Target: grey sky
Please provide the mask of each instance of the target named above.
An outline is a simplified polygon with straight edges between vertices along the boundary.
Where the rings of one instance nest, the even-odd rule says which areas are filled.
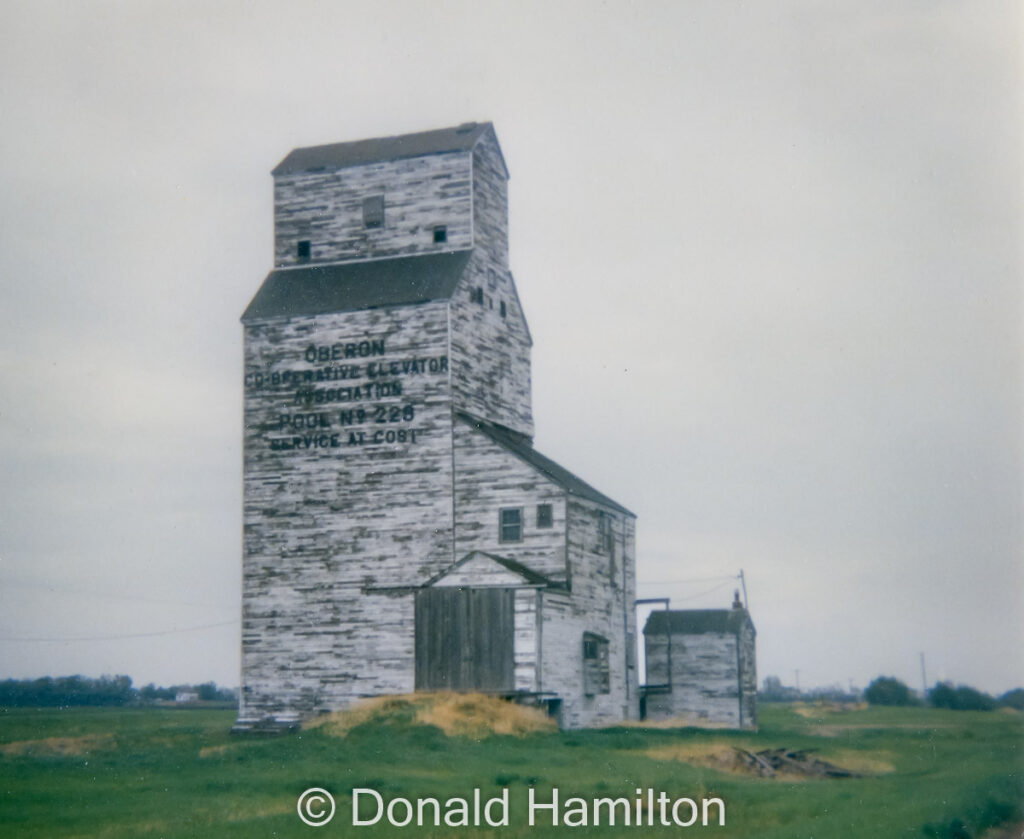
[[[152,637],[86,641],[0,641],[0,676],[129,673],[138,682],[237,681],[240,559],[241,312],[271,266],[271,168],[293,147],[493,120],[511,171],[511,262],[533,333],[536,446],[638,513],[640,595],[672,595],[679,606],[727,606],[732,583],[682,582],[745,571],[759,640],[759,671],[809,685],[896,675],[918,686],[920,651],[936,676],[998,692],[1023,683],[1020,13],[1016,3],[747,3],[717,2],[5,3],[0,7],[0,586],[0,638],[105,638],[220,625]]]

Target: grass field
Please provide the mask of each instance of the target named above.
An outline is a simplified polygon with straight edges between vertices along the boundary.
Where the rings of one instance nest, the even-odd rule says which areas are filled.
[[[687,729],[619,728],[578,732],[536,732],[518,736],[449,736],[436,726],[420,724],[401,708],[352,726],[343,737],[323,727],[277,737],[231,736],[232,711],[157,709],[0,709],[0,837],[225,837],[394,836],[539,837],[558,835],[637,836],[712,835],[722,837],[853,839],[860,837],[977,837],[993,825],[1021,818],[1024,716],[1010,712],[946,712],[929,709],[870,709],[839,712],[765,705],[758,734]],[[549,822],[527,825],[527,790],[532,786],[545,802],[554,787],[565,797],[633,797],[636,787],[666,792],[670,798],[718,797],[727,805],[725,826],[553,828]],[[394,797],[470,798],[475,787],[487,798],[508,787],[510,803],[508,827],[353,827],[348,793],[354,788],[376,789],[386,801]],[[757,750],[779,746],[815,750],[820,758],[865,774],[853,779],[762,778],[726,771],[719,758],[734,746]],[[321,829],[300,822],[295,801],[308,787],[324,787],[337,797],[337,817]]]

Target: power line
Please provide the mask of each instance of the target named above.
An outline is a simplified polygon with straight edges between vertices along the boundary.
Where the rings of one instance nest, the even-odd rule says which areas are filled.
[[[204,603],[153,598],[144,596],[120,594],[109,592],[102,592],[42,581],[36,581],[17,578],[0,579],[0,588],[9,586],[40,589],[58,593],[82,595],[92,597],[159,604],[223,610],[236,607],[222,604],[217,605]]]
[[[646,580],[638,581],[638,585],[648,585],[655,584],[659,585],[670,584],[679,584],[690,583],[709,582],[721,580],[732,580],[739,579],[739,575],[717,575],[719,576],[697,578],[679,579],[651,580]]]
[[[238,624],[241,619],[236,619],[189,627],[162,631],[104,636],[80,637],[0,637],[0,641],[9,642],[85,642],[117,640],[152,637],[170,635]]]
[[[730,585],[735,578],[730,576],[725,582],[706,590],[686,597],[678,598],[673,597],[671,602],[684,602],[696,599],[723,589]]]

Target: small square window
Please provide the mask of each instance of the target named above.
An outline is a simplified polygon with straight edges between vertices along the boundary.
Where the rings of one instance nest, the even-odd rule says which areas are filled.
[[[500,303],[500,316],[504,319],[507,315],[507,309],[505,301],[502,300]]]
[[[311,255],[311,242],[308,240],[302,240],[297,242],[297,258],[301,260],[309,259]]]
[[[363,211],[363,220],[365,228],[380,228],[384,226],[384,195],[375,195],[364,198],[362,207]]]
[[[475,302],[480,305],[484,305],[484,292],[482,287],[477,287],[475,290]]]
[[[537,507],[537,528],[551,528],[553,525],[553,513],[551,504],[539,504]]]
[[[510,542],[518,542],[522,541],[522,510],[519,508],[507,508],[500,510],[499,518],[499,541],[503,543]]]
[[[433,243],[447,243],[447,230],[446,226],[441,225],[433,227]]]

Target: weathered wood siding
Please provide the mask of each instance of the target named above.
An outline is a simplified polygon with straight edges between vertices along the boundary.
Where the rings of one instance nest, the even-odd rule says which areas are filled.
[[[513,559],[555,581],[562,582],[567,579],[566,556],[566,491],[531,466],[464,422],[457,422],[454,427],[455,507],[455,536],[456,554],[460,557],[476,549]],[[522,539],[518,542],[501,542],[498,513],[504,508],[522,509]],[[537,527],[537,506],[548,503],[552,508],[552,527]]]
[[[453,399],[457,408],[475,416],[487,419],[530,437],[534,434],[531,395],[531,343],[514,290],[514,281],[507,267],[494,268],[475,251],[451,301],[452,336],[451,343]],[[506,309],[505,317],[500,316],[503,303]],[[482,290],[483,302],[478,302]]]
[[[740,670],[740,695],[741,727],[746,728],[757,729],[758,725],[757,698],[756,645],[756,635],[752,623],[746,622],[741,630],[739,638],[738,657],[738,663]]]
[[[507,179],[496,142],[486,134],[473,150],[474,251],[468,268],[451,301],[452,329],[452,375],[453,398],[457,408],[531,436],[534,431],[531,402],[531,341],[508,262],[507,199]]]
[[[649,694],[646,699],[647,717],[651,719],[679,718],[696,725],[709,724],[740,728],[757,728],[756,693],[756,676],[753,628],[748,621],[737,636],[735,632],[672,633],[671,638],[665,633],[645,634],[646,673],[648,685],[670,685],[670,691]]]
[[[634,646],[635,554],[635,519],[631,516],[570,494],[568,498],[567,539],[571,594],[544,592],[542,600],[541,656],[542,666],[541,689],[556,691],[562,699],[562,725],[571,728],[603,724],[638,717],[638,684]],[[589,633],[608,639],[609,671],[609,693],[584,695],[583,635]],[[613,553],[604,552],[599,544],[599,518],[602,513],[611,518]]]
[[[456,423],[454,431],[456,553],[460,556],[477,549],[512,559],[551,579],[571,585],[571,592],[544,590],[537,593],[538,669],[532,690],[556,695],[562,700],[561,721],[565,727],[582,727],[638,716],[638,691],[635,655],[635,519],[629,515],[567,493],[565,489],[467,423]],[[609,693],[584,696],[583,634],[593,633],[609,640]],[[498,512],[504,508],[521,508],[523,526],[521,542],[501,542]],[[602,514],[611,520],[611,552],[599,545],[599,521]],[[553,515],[551,528],[537,528],[537,505],[550,503]],[[526,666],[517,669],[517,686],[528,684]]]
[[[493,133],[489,132],[484,134],[474,148],[472,154],[474,245],[489,264],[509,268],[508,229],[508,178],[498,145]]]
[[[274,184],[275,227],[275,263],[277,267],[358,259],[390,257],[471,248],[473,244],[472,181],[472,152],[463,151],[382,162],[317,172],[301,172],[276,176]],[[363,217],[363,200],[376,195],[384,195],[384,222],[380,227],[366,228]],[[447,227],[447,242],[435,244],[432,230],[439,224]],[[297,242],[310,241],[310,259],[301,261],[297,254]]]
[[[366,587],[420,584],[453,562],[451,413],[447,369],[447,312],[444,303],[418,306],[248,324],[245,338],[245,384],[243,619],[243,672],[242,717],[272,715],[284,709],[303,714],[346,705],[360,695],[412,689],[412,599],[365,595]],[[341,360],[322,361],[323,348],[341,347]],[[383,375],[394,360],[403,373]],[[344,367],[347,378],[333,378]]]

